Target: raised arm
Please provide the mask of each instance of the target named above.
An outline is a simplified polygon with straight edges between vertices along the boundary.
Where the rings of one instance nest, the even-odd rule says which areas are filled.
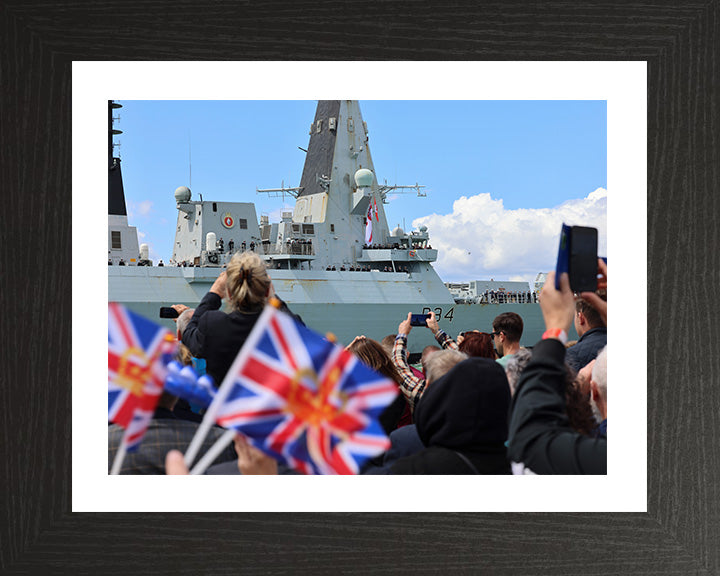
[[[435,313],[430,310],[430,317],[426,321],[427,326],[430,330],[437,341],[443,349],[451,349],[458,350],[458,344],[447,334],[439,327]]]
[[[574,311],[574,299],[566,273],[561,278],[561,291],[554,288],[555,275],[552,271],[548,276],[540,298],[540,302],[547,330],[538,344],[534,347],[531,361],[522,373],[512,405],[509,433],[509,455],[511,460],[522,463],[533,472],[540,474],[607,474],[607,442],[605,438],[591,438],[577,433],[570,427],[566,413],[565,390],[567,374],[564,366],[565,348],[562,340],[572,322]]]
[[[407,339],[412,327],[410,324],[411,313],[408,313],[407,319],[400,323],[393,348],[392,359],[400,374],[402,379],[400,389],[407,400],[412,411],[425,388],[425,380],[417,377],[413,373],[407,360]]]

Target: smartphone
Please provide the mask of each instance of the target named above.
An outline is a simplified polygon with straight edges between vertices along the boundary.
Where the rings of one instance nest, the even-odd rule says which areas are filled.
[[[561,233],[555,281],[556,289],[560,289],[560,277],[563,272],[567,272],[569,276],[570,286],[573,292],[597,291],[597,257],[598,234],[596,228],[576,226],[571,227],[563,224]]]
[[[430,314],[411,314],[411,318],[410,323],[411,326],[427,326],[426,320],[430,318]]]
[[[596,228],[574,226],[572,229],[569,259],[569,276],[571,289],[577,293],[588,291],[594,293],[597,289],[598,257],[598,233]]]
[[[159,317],[162,318],[177,318],[179,315],[176,309],[171,307],[161,307]]]

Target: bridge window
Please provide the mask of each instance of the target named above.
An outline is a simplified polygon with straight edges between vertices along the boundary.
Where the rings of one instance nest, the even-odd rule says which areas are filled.
[[[215,202],[214,201],[212,205],[213,211],[213,212],[217,212],[217,203]]]
[[[242,229],[247,229],[247,219],[244,219],[240,218],[239,221],[239,228]]]
[[[112,249],[120,249],[122,248],[121,239],[121,232],[119,231],[111,231],[111,245]]]
[[[314,225],[312,224],[303,224],[302,227],[302,233],[305,234],[313,235],[314,233]]]

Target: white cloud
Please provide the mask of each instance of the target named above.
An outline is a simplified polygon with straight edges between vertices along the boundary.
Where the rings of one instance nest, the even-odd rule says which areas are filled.
[[[152,210],[153,202],[151,201],[145,200],[147,201],[142,201],[138,206],[138,211],[139,215],[143,216],[147,216],[151,211]]]
[[[555,268],[561,224],[597,227],[599,236],[599,255],[607,255],[607,191],[601,187],[581,199],[571,200],[552,208],[505,210],[502,200],[496,200],[486,193],[461,198],[453,203],[453,213],[444,215],[433,214],[413,220],[414,227],[426,225],[430,236],[430,244],[439,251],[435,268],[444,281],[464,281],[478,279],[533,280],[538,272],[546,272]]]
[[[152,213],[153,207],[153,201],[146,200],[138,203],[132,202],[128,202],[127,205],[128,218],[131,220],[135,217],[146,217]]]

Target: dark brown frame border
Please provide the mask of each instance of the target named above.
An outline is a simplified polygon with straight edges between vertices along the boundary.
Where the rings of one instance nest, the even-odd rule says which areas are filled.
[[[718,141],[720,113],[720,12],[717,0],[680,2],[607,0],[530,2],[396,2],[300,1],[124,2],[81,3],[7,0],[0,6],[0,188],[5,209],[0,227],[0,298],[4,339],[0,351],[0,573],[106,574],[145,573],[384,573],[601,574],[715,574],[720,572],[720,404],[717,311],[720,147]],[[140,59],[377,60],[646,60],[648,64],[648,514],[71,514],[71,61]],[[632,354],[633,319],[627,319],[628,354]]]

